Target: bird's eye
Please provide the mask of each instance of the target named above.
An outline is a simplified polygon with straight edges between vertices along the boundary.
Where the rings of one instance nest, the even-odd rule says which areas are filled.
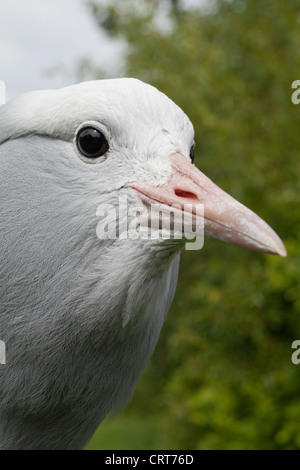
[[[108,151],[109,147],[108,143],[103,133],[97,129],[91,127],[87,127],[79,131],[77,138],[77,145],[79,150],[83,156],[90,159],[94,159],[99,157],[103,155]]]
[[[191,147],[189,156],[190,156],[192,164],[194,161],[194,147],[196,146],[192,145],[192,147]]]

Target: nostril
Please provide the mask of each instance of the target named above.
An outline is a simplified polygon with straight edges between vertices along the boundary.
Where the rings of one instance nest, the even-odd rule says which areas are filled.
[[[178,189],[175,189],[174,191],[176,195],[177,196],[182,198],[193,199],[198,199],[196,195],[195,194],[191,192]]]

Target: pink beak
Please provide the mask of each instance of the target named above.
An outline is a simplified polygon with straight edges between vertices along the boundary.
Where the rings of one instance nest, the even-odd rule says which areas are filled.
[[[205,234],[218,239],[253,250],[261,252],[286,256],[286,250],[282,242],[275,232],[257,215],[223,191],[193,165],[181,154],[177,153],[171,156],[171,162],[173,171],[167,186],[154,186],[138,181],[130,184],[130,187],[139,192],[141,197],[145,196],[154,202],[170,206],[177,205],[189,207],[192,213],[195,209],[195,205],[204,204],[204,212]]]

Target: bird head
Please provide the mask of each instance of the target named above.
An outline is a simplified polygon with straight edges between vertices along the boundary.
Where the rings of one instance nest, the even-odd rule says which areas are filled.
[[[22,95],[0,109],[0,144],[28,138],[32,141],[26,164],[33,167],[28,170],[32,178],[45,178],[41,184],[52,187],[53,191],[44,202],[49,208],[49,197],[57,199],[57,205],[71,198],[72,211],[64,215],[68,218],[85,213],[101,204],[109,204],[115,207],[123,196],[127,198],[130,206],[137,205],[141,213],[148,211],[151,204],[159,204],[161,208],[176,207],[181,212],[190,213],[193,219],[197,205],[204,205],[204,234],[254,250],[284,256],[286,252],[281,240],[269,226],[251,211],[224,192],[193,164],[194,152],[194,129],[189,119],[179,107],[165,95],[153,87],[135,79],[114,79],[83,83],[58,90],[33,92]],[[182,248],[182,241],[172,245],[174,250]],[[45,140],[33,140],[33,136],[41,136]],[[47,196],[40,193],[38,197],[42,199]],[[24,164],[15,159],[15,165]]]

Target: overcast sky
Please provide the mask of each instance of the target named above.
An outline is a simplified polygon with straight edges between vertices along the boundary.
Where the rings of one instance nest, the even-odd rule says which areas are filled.
[[[109,39],[97,26],[86,4],[86,0],[0,0],[0,79],[6,82],[7,99],[24,92],[38,89],[55,88],[68,85],[77,81],[75,73],[76,63],[84,57],[90,58],[97,65],[102,67],[110,77],[116,76],[118,64],[122,62],[123,45]],[[210,0],[182,0],[186,6],[190,6],[210,3]],[[49,74],[49,71],[62,66],[68,73]]]
[[[7,99],[26,91],[47,88],[55,88],[68,85],[77,80],[70,74],[58,74],[49,76],[46,72],[50,69],[62,65],[68,70],[73,70],[77,61],[83,57],[90,57],[97,63],[113,73],[120,54],[120,48],[116,47],[97,27],[85,4],[85,0],[0,0],[0,80],[6,81]]]

